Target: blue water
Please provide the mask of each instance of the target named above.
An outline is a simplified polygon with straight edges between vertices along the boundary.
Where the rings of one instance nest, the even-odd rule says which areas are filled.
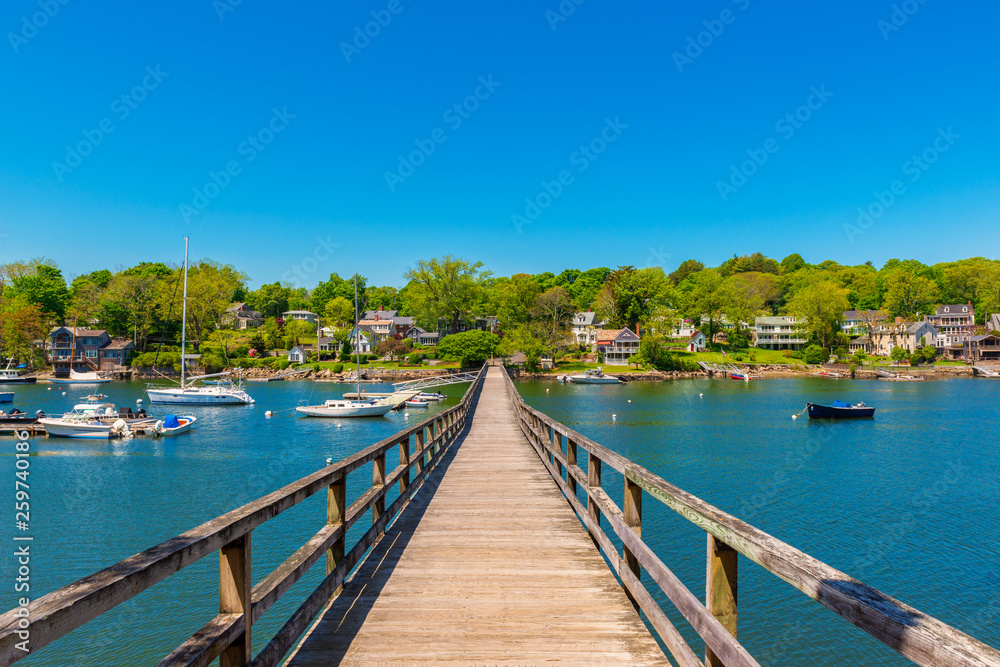
[[[995,547],[1000,535],[998,429],[1000,382],[973,378],[901,383],[809,378],[740,382],[706,379],[604,386],[522,382],[517,385],[528,403],[583,434],[647,468],[685,490],[858,579],[989,644],[1000,647],[1000,558]],[[912,664],[749,560],[740,557],[738,638],[762,664],[801,665]],[[705,598],[705,533],[648,496],[644,497],[642,537],[699,598]],[[875,418],[857,421],[791,420],[807,401],[829,403],[837,399],[877,406]],[[606,484],[615,502],[622,503],[621,478],[605,471]],[[699,654],[703,647],[677,612],[670,615]]]
[[[468,384],[439,388],[449,399],[426,408],[393,413],[381,418],[333,420],[299,417],[290,409],[297,405],[316,404],[354,390],[353,385],[293,381],[272,383],[248,383],[248,392],[257,400],[254,406],[205,407],[149,405],[144,382],[116,382],[99,387],[119,406],[133,405],[141,397],[150,413],[159,416],[174,411],[198,416],[195,431],[172,438],[101,441],[48,438],[32,439],[31,468],[32,598],[37,598],[271,492],[323,467],[328,457],[337,461],[457,403]],[[218,557],[213,554],[28,658],[20,664],[46,666],[130,666],[155,664],[200,628],[218,612]],[[252,532],[253,580],[255,584],[321,528],[326,522],[326,493],[320,493]],[[322,560],[255,625],[254,644],[257,652],[326,574]],[[14,406],[26,412],[64,413],[95,387],[50,388],[43,385],[17,387]],[[0,485],[13,496],[15,465],[13,438],[0,438]],[[4,610],[15,607],[13,557],[1,557],[0,562],[0,601]],[[348,503],[372,482],[370,464],[349,475]],[[12,545],[14,508],[8,503],[0,522],[5,545]],[[348,536],[348,548],[371,524],[363,518]],[[387,456],[387,471],[399,462],[394,448]],[[379,385],[362,385],[368,391],[387,391]],[[269,419],[263,415],[267,410],[284,411]]]
[[[518,384],[529,403],[686,490],[859,579],[990,644],[1000,646],[1000,562],[994,545],[1000,540],[998,429],[1000,382],[968,379],[912,383],[810,379],[778,379],[747,383],[714,379],[606,386],[524,382]],[[458,401],[467,384],[444,388],[450,400],[431,408],[377,419],[335,421],[295,417],[290,408],[339,396],[347,386],[301,382],[250,383],[256,405],[187,409],[200,418],[195,431],[175,438],[101,442],[43,438],[32,440],[32,594],[35,598],[152,546],[319,469],[329,457],[336,461]],[[132,666],[156,663],[217,612],[218,560],[213,554],[22,662],[26,665]],[[749,561],[741,558],[739,638],[763,665],[909,664],[879,643]],[[705,534],[647,496],[644,506],[643,537],[698,597],[704,596]],[[325,494],[320,494],[253,531],[254,583],[313,535],[325,522]],[[809,400],[827,402],[838,398],[878,407],[874,420],[819,423],[789,418]],[[62,413],[93,388],[50,389],[42,385],[16,389],[16,408]],[[255,625],[256,651],[324,575],[322,562]],[[100,389],[121,406],[145,399],[143,383],[107,384]],[[0,439],[0,487],[11,489],[14,478],[13,438]],[[0,559],[4,609],[14,606],[12,557]],[[371,482],[369,466],[349,477],[349,501]],[[4,542],[11,545],[13,509],[9,504],[0,522]],[[605,469],[608,493],[621,502],[621,481]],[[369,524],[363,519],[349,538],[349,546]],[[690,644],[701,654],[700,642],[685,628]],[[268,420],[265,410],[285,411]]]

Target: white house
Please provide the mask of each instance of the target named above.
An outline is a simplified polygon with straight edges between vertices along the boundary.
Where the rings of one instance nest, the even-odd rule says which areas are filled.
[[[943,355],[950,358],[956,359],[962,356],[964,343],[974,335],[975,311],[971,303],[965,304],[947,304],[938,306],[935,313],[925,316],[924,321],[933,326],[937,332],[935,339],[929,342]]]
[[[440,334],[435,332],[428,332],[419,327],[412,327],[405,333],[405,337],[409,338],[418,344],[428,346],[436,345],[440,340]]]
[[[597,341],[597,334],[600,327],[604,325],[604,321],[596,321],[596,314],[592,311],[578,312],[574,314],[572,325],[572,333],[577,344],[593,347]]]
[[[287,358],[290,363],[294,363],[301,364],[306,362],[307,358],[307,354],[304,349],[297,345],[288,352]]]
[[[696,330],[690,337],[686,345],[686,351],[691,352],[698,352],[706,349],[706,336],[701,332]]]
[[[674,323],[674,324],[670,332],[670,337],[676,339],[690,339],[696,334],[700,333],[694,324],[691,320],[685,319]]]
[[[316,325],[317,314],[310,311],[298,310],[294,310],[290,311],[282,312],[282,317],[286,322],[292,320],[300,320],[310,322],[308,323]]]
[[[628,365],[631,357],[639,352],[640,342],[640,337],[629,329],[616,330],[598,330],[596,343],[598,351],[604,354],[604,363],[608,365]]]
[[[801,331],[802,321],[795,317],[787,316],[779,316],[775,317],[755,317],[756,346],[762,349],[781,350],[800,350],[809,342],[806,334]]]
[[[379,341],[377,336],[369,327],[362,325],[357,325],[352,330],[350,336],[350,340],[352,347],[352,353],[372,354]]]

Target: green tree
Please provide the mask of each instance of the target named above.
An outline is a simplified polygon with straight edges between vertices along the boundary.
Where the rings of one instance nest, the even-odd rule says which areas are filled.
[[[405,277],[410,283],[409,287],[411,308],[418,321],[426,327],[436,330],[441,319],[451,322],[451,331],[457,331],[464,315],[478,304],[483,294],[483,281],[489,278],[491,274],[484,270],[482,262],[472,263],[447,255],[439,259],[420,260],[415,268],[406,272]]]
[[[471,330],[447,336],[441,340],[438,346],[438,352],[446,359],[459,360],[461,367],[472,367],[480,365],[493,356],[497,352],[500,341],[498,336],[490,332],[475,330]]]
[[[355,311],[353,302],[341,296],[337,296],[327,301],[323,313],[324,319],[329,323],[337,327],[343,327],[354,322]]]
[[[686,309],[689,319],[700,320],[703,327],[705,323],[704,321],[707,317],[707,345],[711,348],[718,318],[718,314],[722,305],[722,297],[719,292],[723,279],[718,272],[712,269],[704,269],[689,276],[690,288],[687,300]]]
[[[918,312],[926,314],[939,297],[938,287],[932,280],[914,273],[904,268],[899,268],[891,273],[885,280],[886,290],[883,302],[884,307],[891,315],[909,319],[915,317]]]
[[[4,273],[4,282],[11,297],[22,296],[29,302],[37,304],[46,315],[57,320],[63,319],[70,301],[70,295],[64,277],[54,262],[44,258],[38,258],[26,263],[12,263],[0,267],[0,273]]]
[[[553,287],[537,297],[533,307],[531,313],[537,323],[549,350],[553,352],[560,348],[564,348],[568,342],[569,330],[573,320],[574,310],[571,297],[566,289],[562,287]]]
[[[688,259],[681,263],[679,267],[668,276],[669,280],[676,286],[685,280],[691,275],[700,271],[705,268],[704,264],[694,259]]]
[[[793,273],[805,267],[806,263],[802,257],[798,253],[794,253],[787,256],[781,261],[780,266],[782,273]]]
[[[836,341],[835,335],[843,318],[843,314],[850,306],[847,296],[848,290],[831,279],[810,286],[800,290],[789,304],[791,313],[805,320],[803,329],[813,335],[824,349],[829,349],[831,344]]]
[[[337,273],[332,273],[327,281],[321,283],[311,292],[311,307],[318,313],[324,313],[327,302],[335,297],[341,297],[353,303],[354,299],[354,281],[353,276],[343,280]],[[357,288],[360,301],[366,292],[367,279],[359,275],[357,279]],[[363,306],[359,303],[359,309],[364,310]]]
[[[741,333],[744,323],[753,324],[754,318],[763,312],[765,304],[774,298],[777,292],[777,279],[774,275],[750,272],[736,274],[724,280],[720,286],[718,292],[721,311],[735,327],[737,333]]]

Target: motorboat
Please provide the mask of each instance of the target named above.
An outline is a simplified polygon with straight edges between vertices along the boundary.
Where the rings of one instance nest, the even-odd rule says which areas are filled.
[[[44,412],[40,410],[32,415],[23,412],[17,409],[13,409],[10,413],[0,412],[0,426],[12,426],[29,425],[37,423],[38,419],[45,416]]]
[[[444,400],[448,397],[445,394],[438,392],[433,393],[419,393],[415,398],[423,401],[435,402]]]
[[[186,326],[189,238],[185,236],[184,283],[183,308],[182,315],[181,378],[179,387],[148,386],[146,391],[151,403],[162,404],[180,404],[210,406],[215,405],[249,405],[256,401],[244,390],[241,378],[234,383],[230,380],[224,384],[218,384],[206,386],[201,385],[195,386],[188,383],[192,381],[223,376],[228,373],[200,376],[189,380],[186,376],[187,360],[197,358],[201,355],[186,354]]]
[[[296,407],[296,411],[310,417],[340,418],[371,417],[384,416],[393,409],[394,405],[389,402],[369,401],[359,400],[362,393],[360,386],[360,355],[355,355],[357,366],[355,378],[356,391],[353,395],[354,399],[347,398],[347,393],[343,399],[333,399],[325,401],[322,405],[304,406]],[[355,332],[359,334],[357,326],[358,318],[358,308],[357,273],[354,278],[355,301]],[[354,349],[360,349],[359,341],[356,337]]]
[[[390,404],[385,404],[367,401],[359,401],[343,399],[331,399],[321,405],[311,406],[299,406],[295,410],[304,415],[312,417],[371,417],[384,416],[394,407]]]
[[[422,400],[418,397],[404,401],[407,407],[420,408],[425,408],[429,407],[429,402],[425,400]]]
[[[14,358],[10,356],[6,368],[0,372],[0,385],[15,384],[25,384],[36,383],[37,379],[34,377],[25,377],[19,376],[16,369],[12,368]]]
[[[874,407],[868,406],[861,402],[854,405],[838,400],[829,405],[823,405],[807,403],[808,416],[811,418],[834,419],[873,417],[875,411]]]
[[[84,402],[74,406],[73,410],[59,417],[39,417],[36,422],[44,426],[49,436],[94,439],[107,439],[113,437],[130,437],[136,434],[152,433],[158,420],[149,416],[142,410],[134,414],[130,408],[117,408],[113,403],[106,401],[106,396],[97,394],[84,397]]]
[[[175,436],[189,431],[197,420],[195,416],[191,415],[176,416],[174,415],[166,415],[162,421],[158,421],[154,427],[153,435],[168,437]]]
[[[0,392],[0,403],[12,403],[14,398],[14,392]]]
[[[617,384],[621,382],[620,379],[614,376],[604,375],[602,368],[588,370],[582,374],[576,374],[568,376],[567,381],[576,384]]]

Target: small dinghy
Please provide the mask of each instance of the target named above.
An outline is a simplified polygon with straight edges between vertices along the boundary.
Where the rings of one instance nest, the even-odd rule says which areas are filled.
[[[196,417],[192,415],[174,416],[176,415],[166,415],[163,421],[158,423],[154,431],[155,435],[166,437],[174,436],[189,431],[196,421]]]
[[[862,401],[854,405],[841,401],[834,401],[830,406],[807,403],[808,416],[811,418],[834,419],[872,417],[875,411],[875,407],[866,406]]]
[[[428,401],[433,402],[446,400],[447,396],[442,393],[435,392],[433,393],[421,393],[416,396],[416,400]]]
[[[425,400],[424,401],[416,398],[405,401],[405,405],[408,407],[419,408],[426,408],[429,406],[429,402]]]

